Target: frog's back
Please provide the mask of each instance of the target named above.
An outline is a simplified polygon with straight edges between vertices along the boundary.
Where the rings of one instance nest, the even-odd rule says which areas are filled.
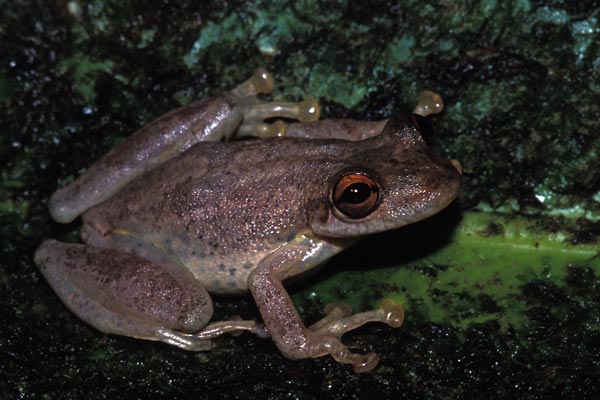
[[[317,199],[328,195],[329,172],[340,168],[342,147],[337,141],[323,141],[321,146],[307,140],[287,138],[230,143],[202,143],[137,179],[112,198],[87,212],[83,221],[101,221],[106,229],[155,247],[184,264],[207,284],[208,290],[219,291],[216,286],[229,285],[228,291],[245,290],[247,275],[266,254],[292,238],[300,231],[308,228],[308,210]]]

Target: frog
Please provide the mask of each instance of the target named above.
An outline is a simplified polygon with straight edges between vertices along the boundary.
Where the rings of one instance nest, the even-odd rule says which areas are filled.
[[[249,332],[272,341],[284,357],[293,360],[330,356],[337,362],[350,365],[356,372],[372,371],[380,361],[376,353],[351,352],[342,340],[342,335],[372,321],[399,328],[404,320],[404,308],[393,299],[383,299],[377,308],[353,314],[349,305],[342,303],[326,305],[322,319],[306,326],[283,284],[305,277],[335,255],[364,238],[385,231],[394,230],[427,218],[448,206],[458,194],[461,181],[460,163],[434,154],[424,137],[422,116],[402,111],[386,120],[320,119],[320,106],[311,96],[300,102],[266,101],[258,98],[274,91],[274,77],[264,69],[258,69],[250,78],[223,94],[201,99],[164,114],[135,132],[88,168],[81,176],[49,197],[48,205],[52,219],[65,224],[81,218],[81,243],[67,243],[48,238],[34,253],[34,262],[57,296],[76,316],[103,333],[159,341],[190,351],[206,351],[214,348],[220,334]],[[236,318],[211,323],[213,308],[212,295],[249,295],[255,302],[262,321]]]

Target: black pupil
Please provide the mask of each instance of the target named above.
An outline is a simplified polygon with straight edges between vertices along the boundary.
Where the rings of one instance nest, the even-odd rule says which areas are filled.
[[[350,184],[346,189],[343,194],[343,200],[348,203],[353,204],[359,204],[364,202],[368,199],[372,192],[371,188],[368,184],[361,182]]]

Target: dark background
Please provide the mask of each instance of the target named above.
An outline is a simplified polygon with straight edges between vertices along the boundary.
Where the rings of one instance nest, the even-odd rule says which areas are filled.
[[[447,106],[444,113],[431,119],[436,128],[435,147],[446,156],[460,159],[465,171],[463,189],[457,203],[438,217],[407,232],[384,235],[364,243],[294,290],[303,317],[317,319],[323,302],[308,295],[321,279],[334,279],[337,270],[362,282],[360,258],[377,251],[368,267],[388,266],[419,257],[452,239],[451,230],[464,231],[460,216],[467,212],[505,216],[480,235],[504,235],[513,218],[528,222],[539,237],[561,236],[560,247],[569,254],[597,249],[600,226],[600,31],[598,2],[536,1],[431,2],[405,1],[255,1],[176,2],[56,1],[0,2],[0,265],[0,397],[7,398],[286,398],[596,398],[600,393],[600,267],[597,254],[584,263],[562,262],[560,283],[544,273],[517,280],[513,307],[524,307],[522,324],[503,324],[494,318],[464,327],[430,318],[416,307],[401,331],[369,324],[345,338],[358,351],[377,351],[383,359],[375,373],[358,375],[327,357],[293,362],[282,358],[271,342],[245,335],[220,339],[218,347],[209,353],[190,354],[161,344],[99,334],[68,312],[46,284],[31,261],[34,249],[46,237],[77,241],[78,222],[65,226],[52,222],[45,208],[48,197],[57,187],[72,179],[124,137],[162,113],[200,97],[231,88],[261,65],[273,72],[278,82],[274,98],[298,100],[310,94],[320,99],[324,117],[385,118],[401,107],[412,107],[419,92],[429,88],[442,94]],[[235,314],[258,318],[251,299],[220,300],[215,319]],[[473,307],[500,314],[510,306],[477,300]],[[387,289],[368,281],[359,287],[376,300]],[[416,271],[433,280],[453,263]],[[344,301],[353,294],[341,289],[332,295]],[[466,288],[458,296],[471,301]]]

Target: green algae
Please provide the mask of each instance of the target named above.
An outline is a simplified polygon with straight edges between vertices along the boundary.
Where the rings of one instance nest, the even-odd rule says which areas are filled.
[[[76,54],[71,58],[67,59],[59,63],[57,67],[60,73],[70,73],[73,77],[77,93],[83,98],[86,103],[93,103],[96,95],[96,85],[98,76],[103,73],[108,74],[112,74],[115,66],[113,61],[109,60],[95,60],[89,56],[84,54]]]
[[[563,25],[569,22],[570,18],[569,14],[565,10],[559,9],[555,9],[548,6],[543,6],[538,9],[534,15],[533,19],[533,23],[539,22],[543,22],[558,25]]]
[[[332,66],[319,64],[314,66],[311,70],[307,86],[305,91],[312,94],[317,97],[336,102],[345,106],[350,107],[356,106],[363,98],[367,90],[365,86],[355,84],[352,78],[336,71]]]
[[[201,57],[206,49],[215,44],[219,46],[233,46],[236,41],[242,41],[247,37],[247,33],[243,29],[243,24],[241,20],[236,14],[232,14],[224,19],[218,24],[210,22],[201,31],[198,38],[194,43],[189,53],[184,56],[183,61],[188,68],[191,68],[199,63],[206,61]]]
[[[394,66],[399,64],[408,63],[413,60],[413,54],[412,52],[415,45],[415,39],[413,35],[408,33],[401,37],[392,41],[388,46],[384,54],[386,64]]]
[[[370,287],[363,288],[358,286],[365,282],[380,284],[383,288],[379,294],[384,297],[389,297],[406,306],[409,319],[412,314],[435,323],[447,323],[462,329],[485,321],[496,320],[505,331],[509,326],[519,330],[525,329],[525,303],[518,301],[523,285],[531,281],[543,281],[559,287],[564,287],[568,267],[587,267],[600,275],[600,251],[596,243],[574,245],[568,242],[568,233],[559,231],[550,233],[539,228],[537,220],[476,212],[465,213],[448,243],[423,257],[399,266],[371,271],[367,264],[359,272],[343,272],[313,286],[301,295],[325,303],[343,300],[352,305],[354,309],[375,306],[378,298],[364,300]],[[335,295],[340,293],[346,294],[341,298]],[[390,285],[393,290],[386,290]]]
[[[258,1],[238,13],[224,14],[216,17],[217,22],[210,21],[200,32],[189,53],[185,55],[183,61],[188,68],[192,68],[203,62],[207,50],[211,47],[220,48],[228,46],[232,47],[238,43],[249,42],[254,43],[256,50],[266,56],[272,56],[280,53],[280,48],[293,41],[296,37],[306,35],[311,29],[311,25],[299,17],[298,13],[290,7],[288,3],[279,1],[271,2]],[[302,5],[310,7],[308,3]]]

